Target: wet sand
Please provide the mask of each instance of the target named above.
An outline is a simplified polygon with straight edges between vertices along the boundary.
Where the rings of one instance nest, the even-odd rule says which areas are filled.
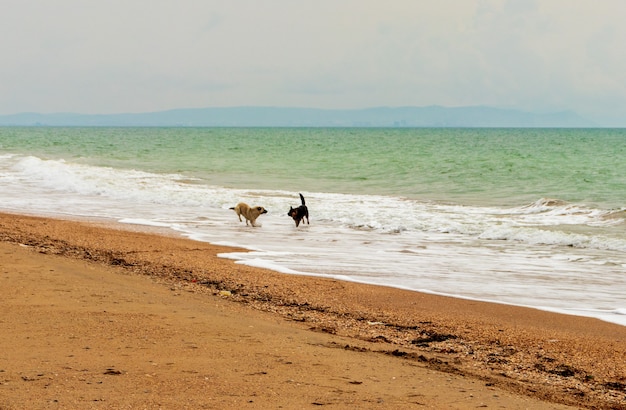
[[[237,264],[215,255],[232,249],[184,239],[165,231],[146,232],[104,221],[78,221],[0,214],[0,347],[0,409],[75,408],[319,408],[484,408],[533,409],[590,408],[626,409],[626,328],[594,319],[556,314],[532,309],[449,298],[396,289],[312,277],[287,275]]]

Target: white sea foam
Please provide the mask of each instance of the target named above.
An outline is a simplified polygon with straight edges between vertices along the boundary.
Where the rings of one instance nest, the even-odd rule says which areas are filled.
[[[39,213],[106,217],[130,224],[170,228],[192,239],[242,247],[252,250],[246,253],[236,252],[220,255],[244,264],[272,269],[283,273],[316,275],[477,299],[531,306],[575,314],[588,315],[626,325],[626,274],[626,240],[608,228],[621,223],[619,218],[611,218],[607,228],[606,211],[559,201],[541,200],[533,204],[510,208],[467,206],[409,199],[401,197],[304,192],[311,214],[311,225],[296,227],[285,211],[301,202],[296,192],[273,190],[245,190],[206,185],[177,174],[157,174],[136,170],[125,170],[18,155],[1,155],[0,159],[1,207],[6,209]],[[264,206],[270,211],[259,218],[260,228],[246,227],[229,208],[240,201]]]

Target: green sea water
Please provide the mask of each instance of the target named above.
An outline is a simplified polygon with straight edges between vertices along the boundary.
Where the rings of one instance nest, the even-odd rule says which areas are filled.
[[[624,207],[626,195],[626,129],[465,129],[293,128],[27,128],[0,128],[0,152],[26,153],[48,159],[63,159],[95,165],[163,173],[179,173],[206,183],[235,188],[306,190],[320,192],[391,195],[425,200],[446,201],[463,204],[514,205],[549,198],[607,208]]]

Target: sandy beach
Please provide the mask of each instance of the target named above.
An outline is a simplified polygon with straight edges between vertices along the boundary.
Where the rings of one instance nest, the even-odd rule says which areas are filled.
[[[287,275],[237,264],[216,255],[233,249],[189,240],[164,231],[148,232],[108,222],[64,220],[0,213],[0,313],[0,409],[147,408],[357,408],[445,408],[560,409],[571,408],[626,409],[626,328],[594,319],[556,314],[532,309],[443,297],[396,289],[311,277]]]

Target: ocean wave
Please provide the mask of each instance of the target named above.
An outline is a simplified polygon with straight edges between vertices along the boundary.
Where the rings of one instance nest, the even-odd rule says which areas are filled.
[[[482,240],[498,240],[522,242],[527,244],[536,245],[552,245],[603,250],[622,251],[626,251],[626,240],[619,238],[602,235],[598,235],[582,234],[543,228],[527,227],[496,226],[486,230],[478,236]]]
[[[472,206],[408,199],[404,197],[308,192],[305,196],[315,218],[323,223],[360,231],[370,231],[384,234],[399,235],[414,232],[460,235],[469,239],[514,241],[535,245],[553,245],[626,251],[626,239],[579,228],[582,227],[609,227],[623,223],[625,210],[604,210],[556,199],[542,198],[532,203],[513,208]],[[120,201],[126,204],[126,208],[160,206],[172,208],[172,212],[186,208],[193,214],[194,209],[223,210],[242,200],[254,204],[261,203],[272,213],[285,214],[289,206],[299,204],[298,193],[279,190],[249,189],[234,189],[204,184],[197,180],[190,184],[191,177],[180,174],[160,174],[132,169],[121,169],[68,162],[64,160],[47,160],[32,156],[20,156],[10,155],[3,158],[0,174],[8,185],[13,184],[23,191],[34,190],[42,198],[48,193],[81,198],[80,207],[92,197],[94,202],[108,199],[112,205]],[[62,204],[64,212],[73,212],[68,207],[71,201]]]

